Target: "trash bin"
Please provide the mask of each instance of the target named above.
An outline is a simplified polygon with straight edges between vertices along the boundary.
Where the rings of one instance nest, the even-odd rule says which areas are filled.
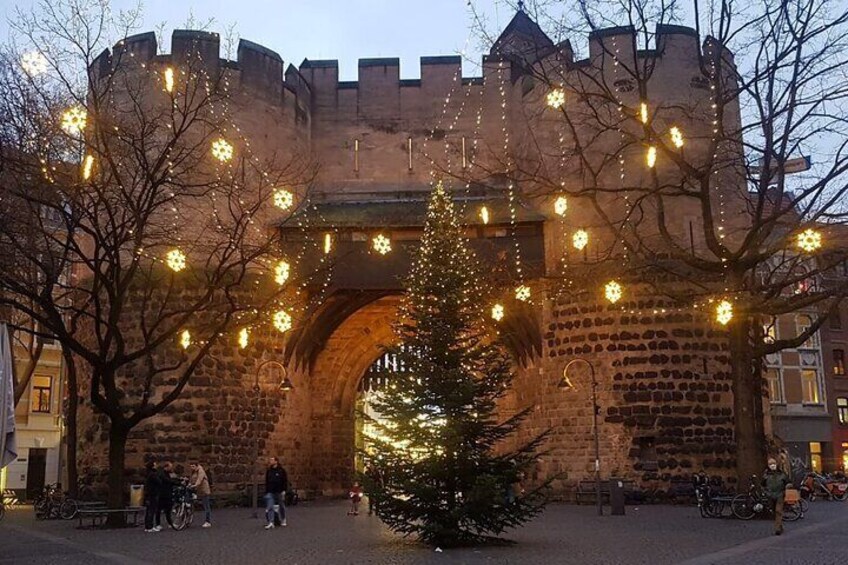
[[[135,507],[139,507],[143,506],[144,484],[134,484],[130,486],[130,506]]]
[[[625,499],[624,484],[622,479],[614,479],[610,478],[610,497],[611,515],[625,515]]]

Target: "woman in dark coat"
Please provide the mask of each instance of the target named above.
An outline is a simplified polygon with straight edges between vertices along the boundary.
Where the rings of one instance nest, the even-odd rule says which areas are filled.
[[[151,460],[146,463],[145,468],[144,500],[145,512],[145,532],[157,532],[162,528],[157,528],[156,517],[159,511],[159,503],[161,484],[155,461]]]

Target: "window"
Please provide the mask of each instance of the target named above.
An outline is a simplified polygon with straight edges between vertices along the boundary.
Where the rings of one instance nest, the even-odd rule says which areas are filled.
[[[807,315],[798,315],[796,318],[796,329],[799,335],[800,334],[808,330],[813,324],[812,318]],[[814,332],[801,347],[806,348],[819,348],[819,336],[818,332]]]
[[[50,413],[51,409],[51,399],[52,377],[47,376],[33,375],[32,380],[31,411],[35,413]]]
[[[833,349],[833,375],[845,376],[845,358],[843,349]]]
[[[829,323],[829,328],[833,330],[842,330],[842,322],[840,310],[838,308],[830,314],[828,319]]]
[[[842,397],[837,398],[837,414],[839,423],[843,425],[848,425],[848,398]]]
[[[843,472],[848,470],[848,442],[842,442],[842,466]]]
[[[818,376],[818,371],[813,369],[803,369],[801,372],[802,396],[802,400],[804,404],[820,404],[821,402],[820,390]]]
[[[810,457],[811,469],[816,472],[821,472],[822,466],[822,446],[820,442],[810,442],[809,446],[810,450]]]
[[[773,344],[777,339],[777,318],[773,316],[770,320],[766,321],[763,325],[763,339],[765,343],[769,344]]]
[[[768,387],[769,398],[771,402],[777,404],[786,402],[783,396],[783,387],[781,370],[777,368],[768,368],[766,372],[765,376]]]

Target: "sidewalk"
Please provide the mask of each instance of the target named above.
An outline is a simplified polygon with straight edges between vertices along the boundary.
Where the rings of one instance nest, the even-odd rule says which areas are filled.
[[[689,565],[719,564],[772,565],[783,563],[824,565],[845,563],[848,552],[848,503],[816,502],[804,520],[787,525],[787,533],[782,537],[771,536],[771,522],[702,519],[694,507],[666,506],[628,507],[626,517],[596,516],[594,507],[552,504],[543,516],[509,536],[517,542],[516,546],[453,550],[439,553],[388,532],[375,517],[362,516],[346,517],[346,503],[319,503],[289,508],[288,527],[264,531],[262,519],[251,519],[249,509],[216,510],[212,529],[201,529],[198,522],[187,531],[146,534],[139,528],[123,530],[78,530],[75,522],[35,522],[30,507],[11,510],[0,527],[0,563],[68,564],[85,563],[135,564],[146,563],[258,564],[283,562],[299,564],[352,563],[428,564],[433,563],[497,563],[662,564],[685,563]]]

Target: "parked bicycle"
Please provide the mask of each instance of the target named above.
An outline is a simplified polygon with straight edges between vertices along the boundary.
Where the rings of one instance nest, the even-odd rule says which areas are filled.
[[[751,477],[747,493],[741,493],[735,496],[731,503],[731,511],[736,518],[743,520],[749,520],[760,514],[770,514],[774,511],[772,502],[765,493],[756,475]],[[796,521],[802,517],[802,512],[800,503],[796,503],[784,504],[783,521]]]
[[[193,521],[194,511],[194,504],[197,499],[196,491],[190,485],[188,478],[182,478],[179,483],[173,486],[172,497],[172,521],[171,526],[174,530],[181,531],[189,527]]]
[[[722,482],[719,477],[708,477],[704,472],[693,475],[692,479],[697,503],[701,516],[705,518],[714,518],[723,517],[733,498],[733,494],[721,492]]]
[[[831,475],[826,476],[815,472],[809,472],[803,479],[800,489],[802,498],[813,501],[817,498],[822,498],[829,500],[843,501],[848,500],[848,482],[842,477],[838,477]]]

